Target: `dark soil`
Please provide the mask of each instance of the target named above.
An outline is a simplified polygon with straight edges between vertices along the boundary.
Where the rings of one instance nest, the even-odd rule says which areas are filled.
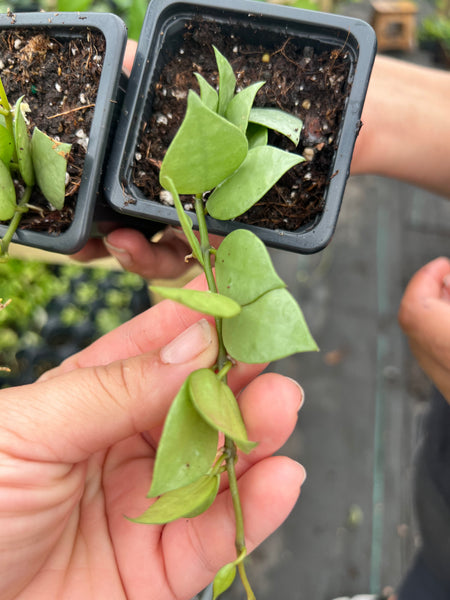
[[[273,229],[295,230],[313,220],[323,211],[325,189],[333,174],[331,170],[343,111],[350,88],[348,81],[351,63],[344,44],[342,48],[313,47],[304,42],[287,38],[279,46],[256,46],[245,43],[235,35],[222,30],[220,23],[199,21],[187,24],[182,46],[162,69],[159,80],[153,90],[153,103],[148,121],[143,125],[133,168],[133,181],[149,199],[158,200],[161,189],[158,181],[159,165],[184,116],[188,89],[199,90],[193,72],[199,72],[215,86],[218,79],[212,44],[218,48],[232,64],[240,88],[261,80],[267,82],[257,94],[256,105],[278,107],[300,117],[304,123],[300,143],[297,148],[286,138],[273,134],[269,142],[292,152],[303,154],[307,160],[291,170],[251,209],[241,217],[240,221]],[[190,202],[190,198],[184,198],[185,205]]]
[[[30,203],[42,207],[43,213],[30,210],[23,217],[19,228],[59,233],[67,229],[72,221],[86,153],[86,149],[103,62],[105,43],[103,35],[97,31],[89,31],[79,37],[57,38],[50,37],[38,29],[13,29],[0,32],[0,73],[10,104],[14,104],[21,95],[31,108],[27,116],[31,132],[35,125],[49,136],[73,145],[68,161],[68,177],[65,205],[61,211],[53,210],[36,187]],[[16,188],[20,195],[20,182]]]

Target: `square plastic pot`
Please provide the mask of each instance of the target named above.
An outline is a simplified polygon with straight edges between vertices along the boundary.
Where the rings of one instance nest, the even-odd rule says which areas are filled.
[[[122,20],[113,14],[89,13],[35,13],[0,14],[0,29],[31,29],[45,33],[57,40],[73,39],[85,35],[88,30],[100,32],[105,38],[106,46],[99,85],[86,155],[72,223],[68,229],[62,233],[58,234],[19,229],[14,236],[13,242],[58,253],[73,253],[85,244],[91,233],[93,217],[103,171],[105,156],[111,140],[111,129],[115,123],[118,88],[127,36],[126,28]],[[0,238],[4,235],[7,229],[7,225],[0,225]]]
[[[323,199],[323,212],[313,221],[295,231],[272,230],[231,221],[219,221],[208,217],[209,232],[224,235],[237,228],[249,228],[269,246],[305,253],[312,253],[320,250],[328,244],[334,232],[349,171],[354,144],[359,130],[361,113],[376,49],[376,37],[371,27],[361,20],[248,0],[199,0],[192,2],[173,0],[152,0],[149,6],[139,42],[136,56],[120,118],[105,180],[105,195],[115,211],[141,219],[170,224],[178,224],[176,209],[144,196],[132,181],[132,168],[142,124],[150,118],[153,92],[164,63],[180,48],[185,25],[193,19],[201,18],[221,24],[243,41],[251,34],[251,43],[262,43],[266,40],[277,40],[280,46],[289,38],[300,40],[306,45],[323,50],[341,51],[344,46],[350,61],[349,80],[350,92],[344,109],[337,140],[337,146],[329,174],[329,181]],[[191,218],[196,226],[196,218],[193,212]]]

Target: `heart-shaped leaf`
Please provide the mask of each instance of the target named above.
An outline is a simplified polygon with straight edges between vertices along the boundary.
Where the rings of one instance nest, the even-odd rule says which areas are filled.
[[[211,466],[217,453],[218,435],[217,431],[204,421],[191,402],[188,381],[186,380],[174,400],[166,418],[155,461],[152,484],[148,496],[153,497],[159,496],[169,491],[191,484],[207,473]]]
[[[186,115],[178,131],[168,149],[161,166],[160,181],[164,183],[165,177],[170,178],[179,194],[199,194],[211,190],[237,169],[244,159],[247,153],[247,140],[245,134],[234,125],[208,108],[196,93],[191,90],[188,95]]]
[[[298,352],[313,351],[318,349],[316,344],[310,333],[302,312],[296,301],[286,289],[275,289],[265,294],[250,304],[243,307],[241,313],[234,318],[223,321],[223,337],[226,349],[233,358],[248,363],[265,363],[280,359]]]
[[[29,135],[27,125],[21,109],[23,99],[23,95],[16,103],[14,113],[14,136],[19,168],[20,173],[24,181],[27,186],[33,186],[35,182],[35,175],[33,165]]]
[[[14,152],[14,139],[9,130],[4,126],[0,124],[0,159],[7,167],[10,162]]]
[[[275,108],[265,107],[267,108],[253,107],[250,112],[249,121],[266,127],[282,134],[289,138],[296,146],[298,145],[303,124],[302,120],[284,111]]]
[[[217,48],[213,46],[214,51],[219,74],[219,94],[218,113],[224,117],[229,103],[234,95],[236,84],[236,80],[234,72],[229,62],[220,52]]]
[[[248,124],[250,112],[256,95],[259,89],[266,83],[262,81],[261,82],[257,82],[245,88],[233,97],[229,103],[225,114],[226,118],[244,132],[246,132]]]
[[[164,524],[175,520],[182,517],[187,518],[194,518],[208,509],[214,501],[217,495],[220,481],[220,477],[216,475],[214,476],[202,476],[196,481],[188,485],[166,493],[156,500],[142,515],[135,519],[129,519],[134,522],[148,524]]]
[[[236,565],[234,561],[225,565],[218,571],[214,579],[213,586],[213,600],[215,600],[231,586],[235,578],[236,572]]]
[[[63,209],[65,196],[65,184],[67,165],[67,158],[71,148],[71,144],[57,142],[35,127],[33,133],[31,143],[31,151],[33,164],[37,182],[40,189],[50,204],[59,210]]]
[[[272,146],[258,146],[250,149],[245,159],[236,171],[215,189],[208,199],[206,206],[210,216],[220,220],[228,220],[238,217],[256,203],[280,178],[286,171],[304,160],[301,156],[284,151]]]
[[[151,286],[151,290],[161,295],[162,297],[173,300],[190,308],[199,312],[219,318],[229,318],[237,315],[241,310],[240,305],[232,299],[226,296],[208,291],[203,291],[180,288],[174,288],[158,286]]]
[[[210,109],[215,112],[217,112],[218,106],[218,93],[199,73],[195,73],[195,76],[198,82],[200,90],[200,96],[203,103]]]
[[[0,220],[2,221],[11,219],[14,215],[16,207],[16,196],[14,184],[9,170],[4,163],[0,160]]]
[[[248,230],[238,229],[229,234],[222,242],[217,251],[215,264],[216,270],[216,279],[218,291],[222,294],[231,297],[242,306],[252,302],[268,291],[278,288],[284,288],[285,284],[275,271],[269,254],[263,242],[254,234]]]
[[[191,374],[189,378],[189,382],[191,398],[194,405],[206,422],[232,439],[240,449],[248,453],[258,444],[249,441],[244,423],[235,397],[231,389],[223,382],[209,369],[200,369]]]

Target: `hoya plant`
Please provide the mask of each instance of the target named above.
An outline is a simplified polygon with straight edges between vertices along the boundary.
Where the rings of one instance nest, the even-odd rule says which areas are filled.
[[[0,258],[7,255],[9,245],[24,213],[31,209],[40,210],[40,208],[30,204],[33,190],[37,186],[51,206],[58,210],[64,206],[67,158],[72,145],[54,140],[35,126],[30,136],[26,115],[29,109],[22,95],[11,107],[0,77],[0,221],[9,221],[9,226],[0,246]]]
[[[250,453],[258,440],[249,440],[237,400],[227,383],[227,376],[236,361],[263,363],[282,358],[294,353],[317,349],[299,306],[275,271],[268,252],[262,241],[248,230],[236,229],[225,238],[217,249],[210,245],[206,215],[225,220],[239,216],[260,199],[286,171],[303,160],[301,156],[268,145],[268,129],[276,130],[298,144],[302,125],[300,119],[273,108],[257,108],[253,106],[256,94],[265,82],[258,82],[236,92],[236,77],[228,60],[214,47],[219,77],[218,91],[201,74],[196,74],[200,92],[189,91],[185,118],[167,151],[160,169],[160,184],[172,195],[181,226],[191,246],[192,255],[204,269],[209,291],[153,287],[154,292],[215,318],[219,341],[219,351],[216,364],[210,369],[201,369],[190,374],[177,394],[167,416],[157,453],[148,497],[152,499],[150,507],[134,521],[147,524],[163,524],[179,518],[193,518],[207,509],[217,496],[221,474],[227,472],[236,521],[236,559],[219,571],[214,580],[214,599],[230,586],[239,571],[248,599],[255,598],[244,568],[246,549],[243,520],[235,468],[238,452]],[[194,196],[199,238],[194,234],[192,219],[184,210],[180,195]]]

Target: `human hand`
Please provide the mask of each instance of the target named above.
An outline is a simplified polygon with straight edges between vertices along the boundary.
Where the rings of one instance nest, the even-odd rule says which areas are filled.
[[[100,598],[169,600],[190,598],[211,581],[217,569],[234,558],[234,526],[229,494],[223,489],[210,509],[195,519],[183,519],[164,526],[137,525],[123,516],[137,517],[148,507],[147,493],[155,452],[153,447],[170,402],[188,373],[198,368],[211,366],[216,360],[217,340],[214,329],[196,313],[166,300],[91,345],[31,385],[1,390],[0,453],[0,600],[46,598],[96,600]],[[294,504],[305,476],[303,468],[285,457],[271,457],[292,432],[303,397],[296,383],[275,373],[257,376],[262,366],[240,365],[231,370],[230,385],[236,390],[245,387],[239,398],[249,437],[261,443],[250,455],[241,456],[237,466],[249,550],[253,548],[282,523]]]
[[[411,348],[420,365],[450,404],[450,260],[442,257],[432,261],[420,269],[414,276],[408,285],[402,300],[399,312],[399,323],[408,337]]]

